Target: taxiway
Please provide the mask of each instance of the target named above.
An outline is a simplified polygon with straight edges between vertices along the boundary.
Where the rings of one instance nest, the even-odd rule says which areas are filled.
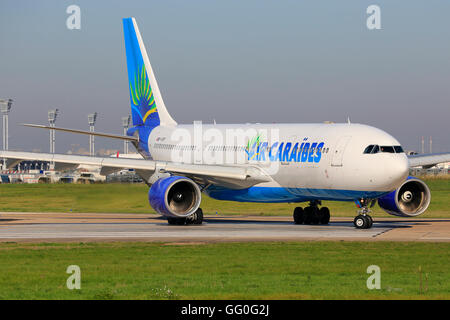
[[[158,216],[141,214],[43,213],[0,213],[0,241],[30,241],[34,242],[51,241],[145,241],[177,242],[264,241],[337,240],[349,240],[372,241],[380,240],[403,241],[450,241],[450,219],[415,219],[375,218],[374,227],[367,230],[354,229],[351,218],[332,218],[330,225],[294,225],[291,217],[235,216],[206,216],[203,225],[180,226],[168,225],[165,219]]]

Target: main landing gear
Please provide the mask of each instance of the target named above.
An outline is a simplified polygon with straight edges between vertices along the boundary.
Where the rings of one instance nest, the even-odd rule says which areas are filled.
[[[305,224],[309,225],[314,224],[314,225],[321,224],[328,224],[330,219],[330,212],[328,208],[324,207],[318,208],[318,205],[322,205],[320,200],[310,201],[310,205],[304,208],[300,207],[295,207],[293,215],[295,225],[296,224]]]
[[[203,212],[201,208],[198,208],[195,213],[194,213],[188,217],[178,218],[173,218],[171,217],[167,218],[169,226],[170,225],[201,225],[203,221]]]
[[[372,211],[369,209],[375,205],[376,200],[363,199],[359,199],[361,200],[356,201],[357,207],[361,209],[358,210],[358,216],[355,217],[353,222],[355,227],[359,229],[367,229],[371,228],[373,224],[373,220],[371,216],[368,214]]]

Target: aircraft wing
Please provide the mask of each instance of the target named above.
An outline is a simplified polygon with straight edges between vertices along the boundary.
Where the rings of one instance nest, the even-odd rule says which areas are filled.
[[[450,153],[437,153],[433,154],[426,154],[412,155],[408,156],[409,164],[410,167],[417,167],[421,166],[425,168],[429,168],[437,164],[441,163],[450,162]]]
[[[246,188],[262,182],[267,182],[272,181],[270,177],[257,167],[227,166],[199,164],[187,164],[171,162],[139,159],[135,159],[104,157],[97,157],[72,155],[41,153],[8,151],[0,151],[0,158],[7,158],[7,167],[10,168],[22,161],[29,160],[55,162],[55,169],[62,168],[73,168],[80,164],[98,166],[102,168],[100,173],[104,175],[125,169],[135,169],[147,182],[155,172],[174,174],[189,177],[198,183],[205,185],[209,184],[225,186],[236,189]]]

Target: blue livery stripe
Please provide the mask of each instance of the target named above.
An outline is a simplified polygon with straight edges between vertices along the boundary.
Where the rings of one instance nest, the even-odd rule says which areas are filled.
[[[209,186],[205,192],[211,197],[218,200],[223,200],[243,202],[281,203],[286,202],[302,202],[316,200],[347,201],[353,201],[362,198],[378,198],[389,193],[384,191],[365,191],[347,190],[325,189],[301,188],[264,187],[259,187],[255,186],[247,189],[241,189],[237,190],[216,186]]]

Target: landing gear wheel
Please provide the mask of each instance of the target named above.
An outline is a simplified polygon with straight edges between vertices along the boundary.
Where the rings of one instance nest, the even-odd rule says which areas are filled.
[[[169,217],[168,219],[167,217],[168,224],[171,225],[182,225],[186,224],[186,218],[173,218]]]
[[[355,201],[359,209],[358,211],[358,215],[354,220],[354,224],[356,228],[361,229],[367,229],[371,228],[373,224],[373,220],[371,216],[369,214],[371,211],[369,207],[373,207],[373,206],[375,202],[373,199],[368,199],[363,198],[355,200]]]
[[[371,216],[370,215],[366,215],[366,217],[367,217],[369,221],[369,225],[368,228],[371,228],[373,225],[373,220]]]
[[[318,207],[312,207],[312,218],[311,223],[314,225],[318,225],[320,222],[320,215],[319,211],[320,211]]]
[[[323,225],[329,224],[330,216],[330,211],[328,207],[322,207],[321,209],[320,207],[319,214],[320,220],[320,224],[325,224]]]
[[[371,225],[372,225],[370,216],[364,215],[357,215],[359,216],[355,217],[354,222],[355,227],[359,229],[367,229],[371,227]]]
[[[304,225],[305,223],[307,225],[312,224],[313,216],[313,207],[309,206],[304,208]]]
[[[203,212],[201,208],[198,208],[197,211],[187,218],[186,219],[186,224],[192,225],[198,225],[202,224],[203,220]]]
[[[197,211],[197,217],[196,224],[201,225],[203,222],[203,212],[201,208],[200,207]]]
[[[319,213],[319,209],[315,206],[309,206],[304,209],[304,216],[305,216],[304,220],[304,224],[319,224],[320,220]]]
[[[325,225],[329,223],[330,217],[330,210],[326,207],[322,207],[319,209],[318,205],[322,205],[320,200],[313,200],[315,201],[310,201],[310,205],[303,209],[300,207],[295,207],[293,215],[295,224],[315,225],[319,224],[323,224]]]
[[[303,208],[299,207],[295,207],[293,215],[295,225],[296,224],[303,224],[305,219],[305,216]]]

